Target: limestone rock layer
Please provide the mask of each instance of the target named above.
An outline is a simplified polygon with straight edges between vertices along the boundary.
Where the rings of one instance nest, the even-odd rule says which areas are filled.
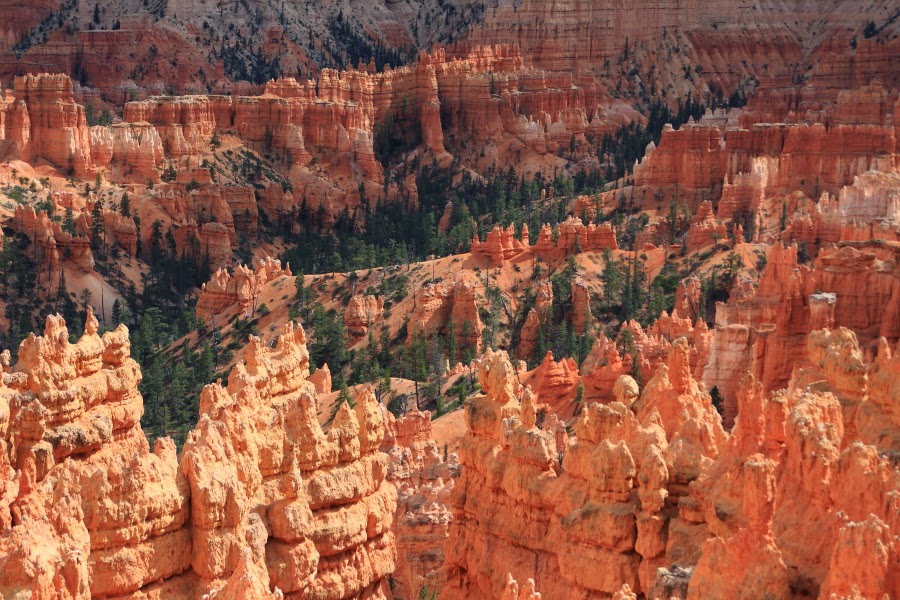
[[[798,371],[788,388],[770,395],[749,373],[740,386],[738,421],[730,435],[724,430],[704,386],[692,377],[688,341],[681,337],[670,346],[667,359],[639,394],[633,380],[619,379],[616,402],[586,406],[567,432],[555,416],[536,423],[534,393],[521,385],[506,353],[490,351],[480,359],[479,378],[484,394],[468,400],[465,410],[467,432],[459,450],[462,472],[451,499],[453,517],[446,551],[447,577],[444,598],[501,597],[509,587],[507,575],[520,581],[531,579],[547,598],[699,598],[894,597],[898,592],[897,496],[900,477],[891,459],[897,429],[896,356],[882,338],[876,363],[866,364],[852,331],[841,329],[811,333],[807,350],[810,366]]]
[[[391,527],[397,503],[396,488],[386,480],[389,458],[380,450],[385,430],[381,408],[368,388],[356,396],[354,409],[343,403],[327,433],[318,425],[315,386],[308,379],[308,354],[303,329],[290,324],[273,349],[251,336],[245,362],[236,364],[226,386],[217,382],[203,388],[198,426],[191,432],[179,458],[172,440],[161,437],[151,450],[138,423],[144,407],[137,386],[142,374],[130,354],[126,327],[98,336],[96,320],[89,311],[85,332],[77,343],[69,344],[67,326],[59,316],[48,317],[44,336],[30,336],[20,347],[18,364],[3,373],[0,391],[0,528],[0,593],[9,598],[312,598],[327,599],[391,597],[386,578],[395,570],[395,538]]]

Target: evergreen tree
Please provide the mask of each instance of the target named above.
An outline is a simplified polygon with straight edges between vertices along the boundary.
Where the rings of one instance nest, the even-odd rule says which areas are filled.
[[[78,322],[79,316],[78,306],[73,300],[67,288],[66,280],[64,271],[61,271],[60,276],[57,293],[57,299],[56,308],[63,317],[67,324],[74,324]]]
[[[136,255],[140,256],[143,246],[141,231],[141,221],[139,216],[136,213],[133,217],[137,233],[136,246]]]
[[[546,354],[548,347],[546,328],[545,324],[542,322],[538,329],[537,334],[533,359],[533,363],[535,366],[540,364]]]
[[[61,309],[63,300],[69,297],[64,269],[61,269],[57,287],[56,306],[57,310]]]
[[[169,427],[169,412],[163,404],[163,395],[165,387],[165,377],[162,360],[158,358],[149,364],[144,363],[143,376],[139,388],[144,400],[145,413],[142,419],[142,425],[148,432],[148,437],[154,438],[166,435]]]
[[[162,222],[159,220],[155,220],[151,226],[150,247],[150,252],[151,266],[162,259],[164,255],[164,251],[162,243],[163,239],[162,231]]]
[[[67,207],[65,211],[64,217],[62,225],[62,230],[74,236],[76,233],[74,222],[73,210],[71,207]]]
[[[579,381],[578,385],[576,389],[576,394],[572,401],[575,406],[573,416],[577,416],[580,411],[582,407],[583,402],[585,393],[585,386],[583,381]]]
[[[603,283],[604,295],[608,307],[613,307],[621,304],[624,279],[624,276],[619,265],[614,259],[610,250],[606,249],[604,252],[605,265],[601,277]]]
[[[93,250],[100,250],[104,242],[105,231],[105,227],[102,216],[102,211],[103,207],[101,198],[98,196],[91,211],[91,246]]]
[[[345,346],[346,333],[342,315],[333,309],[327,311],[320,303],[314,303],[310,309],[307,323],[311,331],[311,340],[309,344],[310,364],[314,364],[318,367],[327,363],[334,373],[340,373],[344,366],[350,361],[351,357]]]
[[[192,376],[189,367],[180,360],[174,366],[168,376],[165,388],[165,403],[174,421],[173,425],[180,429],[178,441],[182,441],[196,413],[192,408],[191,393],[190,395]]]
[[[155,354],[162,347],[162,343],[166,336],[165,320],[162,311],[157,307],[151,307],[146,309],[141,317],[140,326],[136,336],[136,340],[133,345],[137,359],[141,364],[145,364],[151,355]]]
[[[125,318],[124,312],[124,308],[122,304],[118,298],[114,300],[112,308],[112,319],[114,323],[118,324],[124,322]]]
[[[456,334],[456,327],[452,317],[447,326],[447,354],[448,360],[452,365],[455,364],[458,350],[458,346]]]
[[[295,281],[295,297],[296,303],[300,310],[300,315],[307,316],[310,306],[310,304],[315,297],[315,291],[310,287],[306,285],[306,279],[304,274],[302,271],[297,274]]]
[[[342,382],[339,389],[339,395],[331,410],[328,421],[329,423],[333,421],[341,407],[344,403],[348,404],[351,408],[355,408],[355,402],[353,398],[350,394],[349,389],[346,383]]]
[[[138,298],[135,283],[130,281],[127,292],[126,299],[127,307],[129,315],[133,318],[138,315]]]

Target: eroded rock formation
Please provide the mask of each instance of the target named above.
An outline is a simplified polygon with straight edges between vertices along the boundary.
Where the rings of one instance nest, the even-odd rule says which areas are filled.
[[[770,391],[784,387],[789,381],[792,371],[803,359],[807,336],[811,331],[825,327],[850,327],[861,337],[864,344],[872,344],[881,336],[893,344],[900,338],[900,281],[896,267],[898,247],[894,242],[870,241],[866,242],[845,242],[821,249],[812,265],[798,264],[797,246],[784,247],[777,243],[768,250],[766,267],[757,289],[737,290],[729,302],[717,304],[715,335],[703,378],[709,387],[716,386],[726,400],[726,421],[730,423],[737,409],[733,401],[743,375],[750,371]]]
[[[828,107],[840,114],[861,112],[859,119],[841,118],[823,124],[821,113],[813,112],[784,121],[744,121],[741,126],[722,126],[710,112],[698,123],[686,124],[679,129],[665,128],[658,147],[651,145],[635,171],[634,187],[628,192],[629,200],[649,209],[666,206],[689,209],[695,213],[687,241],[689,251],[709,244],[711,236],[725,238],[724,220],[733,220],[743,233],[752,230],[752,238],[764,240],[780,235],[786,241],[806,242],[815,253],[823,243],[855,239],[894,239],[897,225],[893,178],[897,157],[895,118],[888,110],[868,109],[865,101],[854,102],[877,88],[885,106],[896,100],[876,81],[870,86],[849,90]],[[707,201],[716,203],[715,217]]]
[[[851,430],[852,420],[844,420],[839,398],[818,383],[806,387],[794,386],[767,397],[761,386],[748,376],[739,396],[740,411],[735,428],[717,463],[692,487],[712,536],[705,544],[689,585],[688,598],[715,597],[754,597],[769,593],[779,598],[798,593],[821,597],[875,597],[896,595],[898,582],[890,574],[897,562],[897,543],[886,538],[897,526],[894,500],[898,484],[896,469],[877,447],[864,444]],[[861,568],[855,563],[861,559],[866,566]],[[833,333],[846,338],[847,331]]]
[[[24,143],[20,149],[22,157],[26,160],[44,159],[64,169],[73,170],[76,174],[90,176],[91,160],[91,138],[83,106],[74,103],[72,81],[64,74],[42,74],[19,77],[14,81],[15,98],[24,104],[23,109],[28,113],[19,117],[19,124],[28,123],[29,133],[20,132],[16,137],[17,141]]]
[[[467,434],[459,450],[463,471],[452,500],[454,519],[447,548],[448,597],[500,597],[506,584],[506,572],[518,579],[534,578],[537,588],[550,597],[586,597],[615,594],[626,583],[634,590],[648,589],[658,566],[694,552],[699,543],[687,523],[685,537],[666,540],[665,525],[676,529],[684,518],[661,513],[668,496],[677,500],[715,457],[727,438],[707,396],[690,375],[685,340],[673,345],[668,366],[660,369],[641,395],[636,414],[623,404],[590,405],[575,420],[573,438],[558,437],[554,430],[537,428],[534,393],[521,386],[505,353],[487,352],[478,369],[484,395],[470,399],[466,409]],[[557,421],[548,419],[543,426],[555,429]]]
[[[60,223],[53,221],[46,212],[36,210],[30,206],[18,205],[11,222],[15,230],[25,235],[31,244],[30,257],[37,266],[39,279],[46,288],[55,290],[58,286],[64,260],[68,260],[84,272],[91,272],[95,264],[89,237],[77,232],[63,231]]]
[[[528,313],[520,331],[519,344],[516,350],[518,357],[527,360],[536,358],[534,354],[539,340],[541,325],[549,319],[553,303],[553,288],[550,281],[545,280],[537,283],[536,287],[534,304]]]
[[[898,582],[893,575],[898,558],[895,498],[900,480],[885,451],[896,445],[896,358],[883,337],[875,363],[863,362],[855,336],[847,329],[810,334],[808,368],[803,368],[788,388],[770,395],[748,374],[740,387],[737,424],[729,436],[703,387],[691,375],[688,341],[682,337],[672,344],[666,364],[661,366],[630,408],[637,387],[623,377],[616,383],[617,401],[607,405],[591,404],[574,420],[571,437],[555,435],[556,420],[537,426],[534,395],[521,385],[504,353],[487,352],[478,369],[484,395],[470,399],[466,408],[467,433],[459,450],[463,470],[452,499],[453,515],[447,552],[449,597],[499,597],[505,590],[507,572],[520,579],[532,578],[544,593],[564,597],[788,598],[797,593],[821,597],[876,597],[896,595]],[[866,568],[853,567],[860,554],[869,562]]]
[[[449,455],[432,440],[431,413],[413,410],[393,421],[388,430],[392,437],[388,451],[391,460],[387,479],[396,485],[398,498],[394,529],[397,545],[397,567],[393,574],[395,599],[416,599],[423,587],[431,592],[444,588],[443,550],[448,534],[449,525],[452,518],[449,507],[449,498],[460,470],[456,455]]]
[[[344,322],[349,338],[348,343],[352,344],[366,337],[372,327],[383,320],[384,303],[383,298],[374,296],[357,294],[351,298],[344,313]]]
[[[84,336],[72,345],[62,318],[49,316],[44,336],[27,338],[19,350],[19,364],[3,373],[0,391],[0,429],[2,433],[0,561],[4,594],[68,598],[112,597],[221,598],[388,598],[387,576],[394,571],[395,545],[391,527],[396,505],[396,488],[386,481],[389,457],[379,450],[384,434],[382,411],[369,389],[357,395],[355,411],[343,404],[327,434],[318,424],[315,387],[308,379],[308,357],[303,330],[290,324],[273,350],[251,337],[245,361],[237,364],[226,386],[218,382],[203,389],[198,427],[191,433],[179,459],[173,441],[159,438],[151,451],[138,422],[144,408],[139,391],[140,370],[129,354],[128,332],[124,325],[99,337],[96,320],[89,310]]]
[[[421,335],[427,338],[440,334],[444,336],[453,335],[456,340],[457,348],[461,350],[470,348],[477,352],[480,348],[483,328],[479,314],[476,293],[476,284],[471,279],[461,279],[455,282],[428,283],[417,291],[415,305],[407,328],[407,343],[411,343],[416,336]]]
[[[555,228],[545,224],[541,229],[534,245],[530,245],[527,225],[522,228],[521,235],[517,238],[513,227],[505,229],[495,226],[488,234],[485,240],[473,239],[471,249],[473,255],[484,257],[495,267],[502,265],[504,261],[521,257],[531,257],[546,260],[560,260],[581,252],[599,251],[607,249],[618,249],[615,231],[607,222],[598,226],[593,223],[585,225],[579,217],[572,216]]]
[[[394,540],[390,527],[396,501],[395,487],[385,481],[388,459],[379,449],[384,434],[382,412],[369,389],[357,396],[355,411],[342,404],[327,435],[319,426],[316,413],[316,390],[308,380],[308,355],[302,328],[290,326],[272,351],[255,338],[251,338],[246,361],[235,366],[226,388],[217,383],[203,389],[198,426],[189,436],[180,462],[191,489],[192,569],[206,587],[233,575],[242,562],[242,549],[249,547],[252,559],[267,570],[273,586],[288,594],[327,598],[387,595],[386,578],[394,569]]]
[[[292,277],[289,265],[283,269],[279,260],[268,257],[257,261],[253,269],[243,265],[238,265],[232,274],[223,268],[216,271],[211,280],[203,285],[197,302],[196,313],[199,318],[210,321],[230,307],[238,304],[240,312],[246,317],[250,317],[256,311],[259,294],[263,285],[280,277]]]

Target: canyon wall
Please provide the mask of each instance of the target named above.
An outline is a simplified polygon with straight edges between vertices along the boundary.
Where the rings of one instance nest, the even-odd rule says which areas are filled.
[[[856,332],[863,344],[871,346],[880,337],[893,344],[900,340],[898,317],[900,313],[900,279],[896,266],[900,249],[897,242],[876,241],[844,242],[820,251],[812,265],[798,264],[796,246],[786,247],[776,244],[768,250],[765,270],[757,288],[731,294],[733,299],[716,305],[715,337],[702,380],[709,386],[718,388],[725,400],[725,419],[730,425],[737,409],[734,402],[744,373],[753,373],[767,392],[787,386],[795,367],[801,363],[808,333],[824,327],[847,327]]]
[[[822,124],[756,124],[748,129],[720,129],[716,126],[701,124],[687,124],[676,130],[666,126],[658,147],[651,146],[634,171],[635,190],[628,194],[647,210],[653,208],[661,201],[687,205],[692,212],[704,201],[711,200],[718,208],[720,218],[732,218],[741,213],[762,213],[769,219],[762,222],[769,228],[777,223],[782,203],[788,194],[799,191],[816,200],[823,191],[836,196],[843,187],[853,185],[855,178],[871,171],[892,172],[898,169],[896,132],[889,118],[876,123],[860,124],[835,124],[828,127]]]
[[[158,96],[125,102],[122,123],[88,127],[84,108],[74,98],[90,98],[90,92],[60,75],[20,76],[0,104],[0,148],[7,157],[49,164],[87,179],[99,173],[111,181],[139,183],[168,181],[168,189],[148,195],[203,196],[202,190],[230,177],[228,170],[246,174],[248,161],[272,161],[255,194],[270,219],[297,218],[302,206],[326,230],[345,208],[353,215],[363,200],[411,200],[418,196],[413,178],[390,177],[400,156],[390,148],[402,148],[408,157],[448,166],[455,157],[480,172],[513,164],[520,175],[566,169],[599,170],[595,149],[603,137],[630,123],[645,123],[645,118],[609,91],[601,78],[541,66],[541,58],[521,45],[476,46],[469,43],[424,53],[412,65],[373,74],[367,70],[322,70],[315,80],[288,77],[268,82],[257,94]],[[709,199],[719,219],[737,218],[745,231],[754,220],[754,235],[774,235],[785,201],[794,213],[798,191],[815,200],[823,191],[834,195],[871,169],[889,173],[897,169],[896,124],[897,93],[886,65],[866,79],[831,76],[791,85],[772,73],[759,93],[763,96],[779,85],[806,95],[813,81],[846,86],[842,93],[824,91],[816,104],[810,99],[783,112],[760,113],[751,105],[736,120],[711,113],[678,129],[664,128],[658,147],[651,145],[635,170],[629,201],[649,210],[656,204],[685,204],[691,211]],[[225,157],[217,149],[222,136],[232,136],[247,149]],[[564,5],[550,17],[570,24],[580,8]],[[238,222],[247,207],[255,220],[252,202],[227,199]],[[526,2],[521,16],[542,10]],[[193,174],[169,181],[176,168]],[[684,17],[691,28],[708,18]],[[606,232],[599,232],[595,243],[607,246]],[[843,8],[834,7],[826,14],[843,18]],[[255,221],[236,228],[254,234]],[[194,215],[201,235],[205,218]],[[204,243],[217,236],[209,230]],[[876,43],[867,38],[860,48]],[[510,255],[519,248],[502,249]]]
[[[888,1],[869,2],[864,6],[845,0],[798,5],[779,2],[709,2],[658,0],[636,3],[588,3],[566,0],[555,2],[501,0],[487,10],[482,21],[472,26],[454,49],[462,54],[474,46],[500,42],[516,44],[541,69],[572,72],[591,69],[605,74],[613,86],[636,95],[645,90],[684,97],[691,91],[695,97],[718,91],[727,95],[751,78],[769,99],[796,98],[799,94],[790,90],[800,82],[812,84],[802,97],[815,107],[815,97],[824,93],[834,99],[841,89],[860,87],[875,77],[886,77],[889,87],[897,84],[897,73],[889,65],[897,50],[895,7]],[[877,35],[863,35],[863,27],[869,20],[877,24]],[[768,100],[761,103],[763,109],[775,103]],[[762,121],[779,122],[779,117]]]
[[[178,183],[200,185],[202,189],[240,168],[243,174],[248,160],[260,160],[245,152],[220,156],[213,136],[235,135],[241,144],[273,161],[279,173],[266,173],[282,186],[281,194],[271,188],[260,194],[272,219],[303,208],[314,214],[321,208],[327,220],[317,224],[326,228],[345,207],[353,213],[363,199],[417,199],[414,178],[385,181],[385,168],[400,157],[393,148],[403,148],[415,157],[447,167],[453,158],[449,149],[480,169],[495,168],[516,156],[521,162],[517,170],[527,174],[565,166],[565,162],[556,151],[577,137],[581,154],[590,154],[581,143],[643,118],[633,109],[603,93],[596,84],[532,69],[514,47],[498,46],[476,50],[459,59],[449,59],[442,49],[422,54],[414,65],[373,74],[363,70],[323,70],[316,80],[285,78],[269,82],[258,95],[157,96],[125,103],[122,122],[88,127],[84,107],[73,98],[87,94],[63,75],[32,75],[16,78],[15,90],[0,103],[0,138],[8,158],[47,162],[61,170],[89,179],[99,172],[110,181],[138,183],[168,181],[176,196],[185,192],[172,182],[177,172],[190,171],[190,176],[177,175]],[[480,141],[472,146],[472,134]]]
[[[475,48],[503,43],[518,46],[538,69],[578,74],[589,69],[600,72],[631,94],[640,91],[635,79],[654,92],[724,91],[726,96],[749,77],[756,77],[771,99],[768,105],[805,106],[807,98],[788,92],[791,85],[807,77],[830,95],[891,71],[890,59],[897,43],[893,3],[877,0],[862,7],[848,0],[811,2],[801,6],[779,2],[713,2],[654,0],[637,3],[587,3],[565,0],[549,4],[536,0],[500,0],[490,5],[460,0],[377,3],[373,5],[347,5],[331,0],[317,4],[274,7],[254,0],[237,8],[235,15],[225,15],[214,2],[126,2],[45,1],[25,7],[20,0],[4,0],[0,7],[8,18],[0,31],[0,83],[34,70],[62,72],[90,83],[109,98],[126,98],[131,90],[230,92],[259,82],[262,73],[315,75],[324,67],[353,67],[366,55],[367,69],[378,66],[413,59],[416,52],[448,41],[450,54],[463,57]],[[868,20],[879,26],[877,36],[861,35]],[[218,33],[227,29],[232,35],[225,39]]]
[[[468,1],[421,0],[409,5],[391,1],[374,5],[349,5],[333,0],[312,4],[273,6],[253,0],[226,14],[216,2],[171,0],[166,2],[121,1],[45,0],[32,5],[16,0],[3,0],[0,10],[8,17],[0,27],[0,83],[34,69],[67,73],[102,90],[106,97],[125,98],[133,89],[226,91],[251,85],[268,73],[314,75],[325,66],[376,68],[387,64],[410,61],[418,48],[427,47],[475,18],[481,8]]]

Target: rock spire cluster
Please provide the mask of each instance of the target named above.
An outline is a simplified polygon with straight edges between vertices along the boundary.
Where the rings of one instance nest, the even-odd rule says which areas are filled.
[[[44,334],[23,341],[16,366],[5,364],[0,391],[0,568],[3,594],[76,599],[141,597],[190,598],[388,598],[387,578],[395,569],[395,540],[392,524],[397,502],[396,488],[386,480],[390,458],[380,450],[385,432],[383,412],[370,389],[356,394],[355,408],[342,404],[328,432],[318,424],[315,386],[310,382],[305,332],[299,325],[289,325],[273,349],[251,336],[245,360],[234,367],[227,382],[207,385],[200,396],[200,418],[179,456],[171,439],[159,438],[151,450],[138,422],[144,409],[138,387],[140,370],[129,354],[128,330],[123,326],[99,337],[97,321],[89,310],[84,335],[72,345],[66,324],[59,316],[48,317]]]

